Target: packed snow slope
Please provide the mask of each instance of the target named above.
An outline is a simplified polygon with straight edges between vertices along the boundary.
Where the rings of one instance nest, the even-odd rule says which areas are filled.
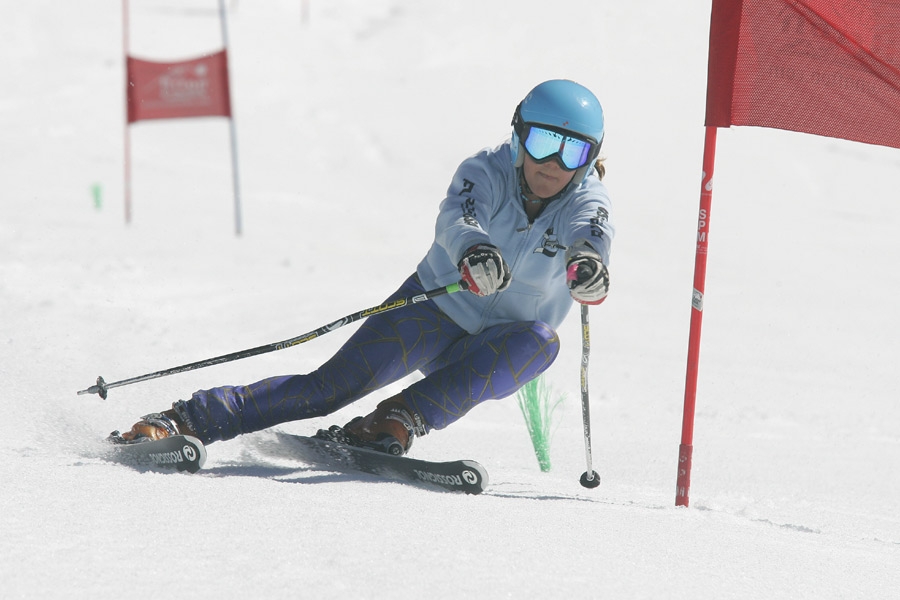
[[[228,125],[223,118],[138,123],[132,127],[134,220],[124,224],[122,3],[111,0],[0,2],[0,316],[0,597],[5,598],[661,598],[893,598],[900,587],[900,457],[898,255],[900,151],[768,129],[738,128],[719,131],[690,509],[674,507],[699,192],[710,2],[698,2],[332,0],[227,1],[244,236],[235,237]],[[585,465],[579,396],[580,337],[576,310],[561,329],[564,349],[546,379],[566,400],[555,416],[550,473],[540,472],[519,407],[513,398],[481,405],[459,423],[416,441],[417,458],[476,458],[491,472],[490,489],[479,497],[444,494],[358,475],[329,473],[266,455],[267,432],[209,446],[208,468],[194,476],[136,471],[101,458],[103,436],[198,389],[311,370],[345,341],[353,326],[285,351],[115,389],[107,400],[76,393],[102,375],[110,382],[292,337],[379,302],[413,270],[430,242],[438,205],[460,160],[507,137],[512,109],[534,84],[557,76],[575,79],[595,90],[607,112],[605,153],[618,233],[613,247],[611,296],[591,312],[593,457],[603,483],[591,491],[577,483]],[[215,0],[131,0],[131,54],[150,60],[179,60],[218,50],[222,44]],[[304,434],[367,412],[395,386],[329,418],[283,425],[280,430]]]

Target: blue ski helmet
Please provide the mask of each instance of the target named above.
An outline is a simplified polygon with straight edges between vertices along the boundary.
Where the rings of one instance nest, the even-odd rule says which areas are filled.
[[[526,153],[523,135],[529,125],[545,125],[553,129],[572,133],[575,137],[582,138],[591,143],[588,159],[584,165],[577,168],[572,181],[579,184],[586,179],[599,153],[604,135],[604,117],[602,107],[594,94],[584,86],[569,80],[548,80],[533,88],[517,107],[512,122],[513,130],[511,144],[512,162],[516,168],[521,167]]]

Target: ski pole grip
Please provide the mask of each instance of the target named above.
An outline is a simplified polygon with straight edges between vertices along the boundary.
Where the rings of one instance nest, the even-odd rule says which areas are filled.
[[[455,293],[455,292],[468,290],[469,284],[465,280],[461,280],[454,284],[451,284],[446,288],[448,293]]]

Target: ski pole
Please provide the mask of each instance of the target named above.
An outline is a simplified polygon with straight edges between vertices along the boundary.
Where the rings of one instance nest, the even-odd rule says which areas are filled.
[[[362,310],[320,327],[312,331],[290,339],[195,362],[111,383],[105,382],[102,376],[97,378],[96,384],[84,390],[78,391],[78,395],[98,393],[105,400],[109,389],[229,362],[295,346],[304,343],[349,324],[371,316],[391,311],[409,305],[429,300],[435,297],[467,289],[467,283],[460,281],[443,287],[430,290],[414,296],[396,299],[377,306]]]
[[[587,469],[580,479],[581,485],[587,488],[594,488],[600,485],[600,477],[592,467],[591,432],[588,377],[590,350],[589,306],[581,303],[582,351],[580,377],[584,438]],[[580,278],[579,268],[578,264],[571,264],[567,272],[567,280],[576,281]]]
[[[588,371],[590,350],[589,306],[581,303],[582,351],[580,377],[584,439],[587,469],[580,478],[581,485],[587,488],[596,488],[600,483],[600,476],[592,467],[591,431],[588,378]],[[571,264],[567,271],[567,281],[578,281],[580,273],[578,264]]]
[[[580,479],[581,485],[587,488],[594,488],[600,485],[600,478],[598,474],[592,467],[591,431],[588,383],[588,370],[590,349],[589,306],[582,303],[581,308],[582,339],[581,382],[581,393],[584,437],[587,469]]]

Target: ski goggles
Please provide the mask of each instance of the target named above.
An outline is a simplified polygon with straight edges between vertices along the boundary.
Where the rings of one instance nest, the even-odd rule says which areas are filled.
[[[571,132],[541,125],[534,125],[525,123],[519,138],[523,140],[523,145],[530,157],[537,163],[542,163],[558,157],[559,161],[563,168],[570,171],[575,170],[585,165],[595,157],[598,145],[582,137],[573,136]]]

